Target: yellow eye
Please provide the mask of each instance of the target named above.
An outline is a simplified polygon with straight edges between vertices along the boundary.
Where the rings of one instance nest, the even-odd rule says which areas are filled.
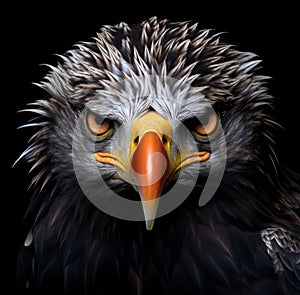
[[[89,111],[86,116],[86,124],[90,133],[91,136],[98,139],[106,136],[112,132],[112,128],[111,123],[108,119],[104,119],[94,113]]]
[[[204,139],[207,139],[217,128],[219,123],[219,119],[218,115],[214,112],[209,112],[209,113],[202,117],[201,118],[199,122],[197,119],[197,122],[193,124],[190,128],[191,129],[193,134]]]

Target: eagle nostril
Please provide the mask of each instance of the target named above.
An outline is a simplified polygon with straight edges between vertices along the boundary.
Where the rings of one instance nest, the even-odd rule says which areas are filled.
[[[168,143],[168,139],[166,135],[162,135],[162,138],[161,138],[163,145],[167,145]]]
[[[134,140],[134,144],[137,145],[139,142],[139,136],[136,136]]]

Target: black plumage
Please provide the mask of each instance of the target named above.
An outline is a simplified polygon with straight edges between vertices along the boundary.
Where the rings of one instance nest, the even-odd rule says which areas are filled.
[[[47,294],[53,293],[80,294],[239,294],[300,294],[300,255],[299,224],[300,176],[279,165],[273,150],[274,140],[273,135],[277,125],[272,118],[273,98],[268,94],[267,77],[258,74],[259,61],[254,54],[241,52],[220,40],[220,36],[207,30],[199,30],[195,24],[177,23],[151,18],[140,24],[130,26],[123,23],[116,26],[105,26],[92,41],[80,43],[61,57],[63,62],[51,68],[47,76],[38,85],[49,94],[48,98],[34,102],[27,110],[38,116],[27,125],[38,129],[31,139],[31,146],[20,156],[32,164],[32,170],[37,172],[31,183],[35,190],[25,220],[28,234],[18,260],[17,279],[19,288]],[[181,167],[181,178],[170,180],[168,189],[177,181],[182,188],[191,186],[191,175],[197,175],[197,182],[186,200],[172,212],[157,219],[151,231],[146,231],[144,222],[118,219],[103,212],[91,203],[78,183],[72,158],[77,155],[72,145],[84,142],[91,157],[79,157],[79,166],[87,174],[91,188],[96,179],[91,168],[94,152],[108,152],[121,142],[126,145],[125,135],[116,132],[121,125],[125,131],[149,110],[158,114],[172,124],[174,135],[179,121],[195,134],[197,124],[186,108],[190,108],[203,117],[207,111],[203,96],[218,114],[220,122],[213,136],[204,137],[193,135],[199,151],[208,151],[211,155],[209,159],[202,162],[198,171],[193,163]],[[203,189],[211,164],[218,166],[224,144],[218,129],[223,130],[226,143],[226,166],[222,180],[213,197],[205,206],[198,207],[199,192]],[[110,188],[126,198],[137,199],[139,195],[114,164],[104,162],[97,166]],[[85,111],[99,114],[110,122],[102,137],[91,140],[83,125],[74,134],[74,128]],[[166,77],[180,81],[168,90],[164,78],[159,82],[146,79],[153,76]],[[212,152],[210,148],[211,141],[220,147]],[[154,97],[145,95],[147,87]],[[186,83],[191,88],[183,95]],[[105,121],[96,122],[102,128]],[[118,84],[119,80],[125,81],[122,87]]]

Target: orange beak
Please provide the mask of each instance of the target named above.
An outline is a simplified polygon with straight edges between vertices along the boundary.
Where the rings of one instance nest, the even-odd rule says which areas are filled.
[[[131,162],[132,174],[139,191],[143,206],[147,229],[150,230],[152,229],[157,209],[160,196],[167,177],[170,171],[170,161],[168,153],[159,135],[153,131],[147,131],[141,138],[132,156]]]

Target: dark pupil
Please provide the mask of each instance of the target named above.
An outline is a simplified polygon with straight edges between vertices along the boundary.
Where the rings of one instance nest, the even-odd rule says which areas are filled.
[[[95,123],[98,125],[102,125],[104,122],[103,118],[101,118],[101,117],[96,115],[95,118]]]
[[[209,115],[203,115],[200,119],[200,124],[204,126],[208,124],[209,122]]]

